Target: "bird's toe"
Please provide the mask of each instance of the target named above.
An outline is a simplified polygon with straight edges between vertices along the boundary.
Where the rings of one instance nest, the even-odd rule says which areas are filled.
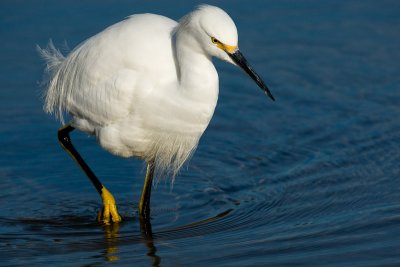
[[[105,204],[102,210],[98,212],[97,219],[97,221],[101,223],[106,224],[121,222],[122,220],[121,216],[119,215],[115,204]]]
[[[99,212],[97,217],[97,221],[102,223],[107,224],[114,222],[114,223],[119,222],[122,220],[120,215],[118,213],[115,200],[111,193],[103,186],[101,195],[103,202],[104,205],[103,209]]]

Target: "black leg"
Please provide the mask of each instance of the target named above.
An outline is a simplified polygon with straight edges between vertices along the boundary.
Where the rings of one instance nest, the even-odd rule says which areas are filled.
[[[104,207],[102,211],[98,215],[98,220],[105,223],[114,222],[118,222],[122,220],[118,213],[116,207],[115,199],[112,195],[99,180],[80,155],[74,147],[71,141],[69,133],[75,129],[75,128],[70,125],[68,125],[58,130],[58,138],[62,146],[77,163],[86,174],[101,196],[103,201]]]
[[[80,155],[74,147],[70,138],[69,133],[75,129],[75,128],[69,125],[65,126],[67,127],[61,128],[58,132],[58,139],[62,146],[78,164],[88,177],[99,193],[100,195],[102,190],[103,186],[99,180]]]
[[[151,162],[148,162],[146,174],[144,184],[140,201],[139,206],[139,216],[145,220],[149,220],[150,218],[150,206],[151,190],[154,172],[154,161],[149,161]]]

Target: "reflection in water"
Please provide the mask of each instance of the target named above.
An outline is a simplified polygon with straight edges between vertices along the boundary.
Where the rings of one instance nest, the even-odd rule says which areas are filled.
[[[105,260],[109,262],[116,261],[120,260],[118,253],[119,251],[118,246],[120,235],[120,223],[113,223],[109,224],[103,225],[103,228],[105,236],[105,242],[106,246],[105,255]],[[140,228],[143,242],[147,246],[148,250],[146,255],[150,257],[152,261],[152,266],[159,266],[161,261],[160,257],[156,255],[157,250],[154,244],[152,228],[150,220],[140,218],[139,220],[140,224]]]
[[[120,237],[119,232],[120,224],[118,223],[113,223],[111,224],[104,224],[103,228],[105,235],[105,242],[107,247],[106,248],[105,255],[106,261],[115,261],[119,260],[119,257],[117,256],[118,252],[118,238]]]
[[[106,247],[105,252],[105,260],[109,262],[123,260],[120,257],[119,245],[125,244],[129,242],[128,244],[140,242],[144,243],[147,248],[147,252],[146,254],[151,260],[151,266],[160,266],[161,259],[157,254],[157,249],[155,245],[155,240],[152,228],[151,221],[143,218],[139,218],[141,237],[131,236],[128,238],[120,236],[120,227],[123,223],[114,223],[103,226]],[[157,237],[159,239],[177,239],[207,234],[214,232],[218,232],[226,228],[228,221],[219,221],[224,218],[226,218],[233,210],[229,209],[213,217],[170,229],[158,232]]]
[[[159,266],[159,265],[161,261],[160,257],[156,255],[156,251],[157,251],[156,247],[154,246],[154,242],[152,228],[150,219],[141,218],[139,219],[140,223],[140,226],[143,239],[145,243],[148,248],[148,252],[149,253],[145,254],[152,258],[152,266]]]

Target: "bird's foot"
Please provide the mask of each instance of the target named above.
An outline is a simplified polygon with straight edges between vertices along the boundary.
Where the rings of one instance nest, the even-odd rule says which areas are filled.
[[[101,195],[103,202],[104,206],[102,210],[98,213],[97,217],[97,221],[105,224],[116,223],[121,221],[122,219],[120,215],[118,213],[115,200],[112,194],[104,187],[103,186]]]

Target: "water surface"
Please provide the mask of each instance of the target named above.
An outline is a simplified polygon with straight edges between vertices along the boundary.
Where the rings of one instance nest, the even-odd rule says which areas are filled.
[[[211,1],[229,12],[239,28],[241,50],[270,87],[277,101],[271,102],[251,80],[234,67],[221,62],[216,62],[220,75],[220,98],[214,117],[189,165],[179,175],[172,190],[168,181],[159,183],[152,196],[152,236],[144,235],[136,212],[145,170],[143,163],[134,159],[119,159],[98,148],[94,139],[81,133],[73,133],[74,142],[90,166],[116,197],[124,223],[104,227],[95,222],[95,216],[100,207],[100,199],[85,176],[57,143],[56,131],[60,125],[43,111],[39,83],[42,76],[43,65],[35,50],[35,44],[45,46],[50,37],[64,52],[106,27],[133,13],[155,12],[177,19],[201,2],[184,1],[119,1],[115,3],[104,1],[1,1],[0,6],[0,104],[0,263],[5,266],[100,266],[110,264],[116,266],[136,265],[147,266],[400,266],[400,200],[399,196],[400,92],[400,5],[397,1]]]

